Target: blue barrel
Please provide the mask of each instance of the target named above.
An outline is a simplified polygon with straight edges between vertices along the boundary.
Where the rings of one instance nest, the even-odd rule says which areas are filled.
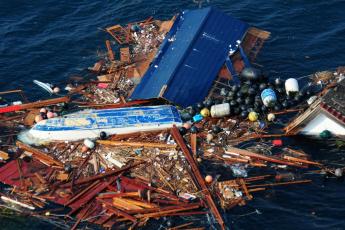
[[[268,89],[263,90],[261,94],[261,98],[263,102],[263,103],[266,107],[270,107],[274,106],[277,100],[277,97],[273,89],[268,88]]]

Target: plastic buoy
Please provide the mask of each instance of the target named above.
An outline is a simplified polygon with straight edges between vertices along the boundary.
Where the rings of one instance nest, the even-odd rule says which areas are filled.
[[[37,123],[43,120],[42,116],[40,115],[36,115],[35,118],[35,122]]]
[[[100,139],[103,140],[107,138],[107,136],[106,132],[102,131],[101,133],[100,131]]]
[[[267,116],[267,120],[271,122],[275,120],[275,114],[271,113],[270,112]]]
[[[188,130],[191,128],[191,123],[186,122],[186,123],[183,124],[183,127]]]
[[[213,179],[214,178],[210,175],[207,175],[205,178],[206,183],[212,183]]]
[[[47,118],[49,119],[54,117],[54,113],[49,111],[48,113],[47,111]]]
[[[263,90],[261,94],[261,98],[263,102],[263,104],[267,107],[273,107],[275,104],[277,100],[276,94],[275,94],[274,90],[273,90],[269,88],[264,90]]]
[[[195,126],[193,126],[190,128],[190,132],[193,133],[197,133],[198,132],[198,128]]]
[[[336,177],[342,177],[343,175],[343,171],[345,171],[341,168],[336,168],[334,174]]]
[[[88,151],[89,149],[87,146],[83,145],[81,149],[81,152],[84,153]]]
[[[58,87],[54,87],[53,90],[54,93],[56,94],[60,92],[60,88]]]
[[[41,108],[40,111],[40,113],[47,113],[47,112],[46,108]]]
[[[210,112],[208,108],[203,108],[200,112],[200,114],[204,117],[209,117],[210,116]]]
[[[182,136],[186,134],[187,133],[187,129],[182,126],[182,127],[179,128],[179,131]]]
[[[222,131],[222,130],[218,125],[217,127],[216,125],[212,127],[212,132],[216,134]]]
[[[84,145],[90,149],[93,149],[95,147],[95,143],[91,140],[89,139],[85,139],[84,141]]]
[[[290,93],[294,93],[299,92],[299,88],[298,81],[294,78],[290,78],[285,81],[285,86],[286,94],[289,95]]]
[[[248,116],[248,119],[253,122],[257,121],[258,119],[258,114],[255,112],[250,112]]]
[[[332,135],[330,131],[329,130],[325,130],[321,132],[320,135],[321,138],[326,139],[330,138]]]

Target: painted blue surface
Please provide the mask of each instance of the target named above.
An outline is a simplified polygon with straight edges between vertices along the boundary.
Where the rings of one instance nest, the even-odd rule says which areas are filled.
[[[181,123],[182,121],[176,107],[165,105],[163,106],[136,107],[116,109],[96,110],[88,110],[75,113],[58,118],[49,119],[35,125],[31,130],[48,131],[61,131],[82,130],[105,129],[133,127],[151,125],[161,125],[175,123]]]
[[[196,10],[185,11],[180,14],[174,24],[161,46],[156,57],[131,96],[132,99],[146,99],[162,97],[176,104],[183,106],[188,106],[203,100],[207,95],[211,86],[219,71],[228,56],[230,49],[236,50],[237,41],[243,38],[248,27],[246,23],[240,21],[214,8],[210,7]]]

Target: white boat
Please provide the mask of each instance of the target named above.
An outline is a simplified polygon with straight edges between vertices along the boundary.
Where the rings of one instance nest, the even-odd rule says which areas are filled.
[[[59,117],[44,120],[38,123],[27,133],[34,138],[44,141],[73,141],[88,138],[98,138],[101,132],[105,132],[107,135],[133,133],[134,132],[160,130],[170,128],[174,125],[178,126],[178,127],[182,125],[182,121],[178,112],[174,106],[164,105],[160,106],[132,107],[126,108],[94,110],[86,110]]]

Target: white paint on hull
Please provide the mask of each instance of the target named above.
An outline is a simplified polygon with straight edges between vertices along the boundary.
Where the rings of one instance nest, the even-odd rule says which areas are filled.
[[[319,135],[322,131],[327,130],[331,132],[332,134],[341,136],[345,136],[345,127],[330,117],[325,114],[321,112],[315,117],[301,130],[301,134],[314,136],[315,135]]]

